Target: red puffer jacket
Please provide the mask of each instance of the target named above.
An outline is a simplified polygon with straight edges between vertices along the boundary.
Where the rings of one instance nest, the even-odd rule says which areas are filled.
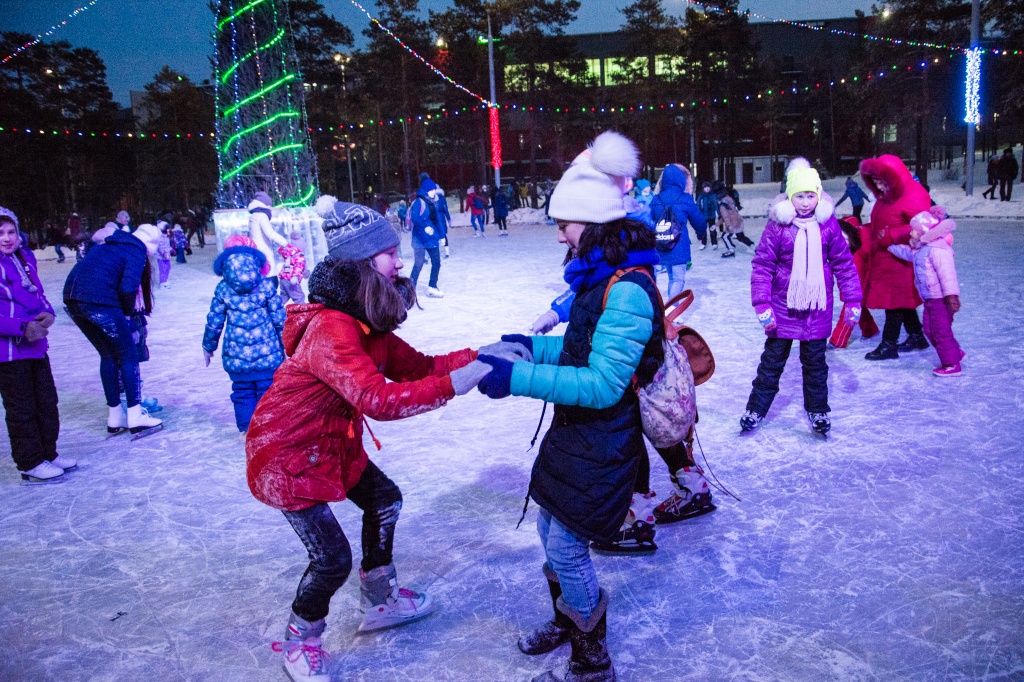
[[[928,192],[916,181],[902,161],[894,155],[883,155],[862,161],[860,168],[863,180],[878,199],[871,212],[871,223],[862,230],[863,246],[869,257],[868,271],[863,283],[865,297],[863,303],[865,308],[884,309],[915,308],[923,303],[914,285],[913,265],[897,258],[887,251],[889,245],[909,243],[910,220],[920,212],[929,210],[931,202]],[[887,188],[884,193],[879,191],[877,180],[883,181]]]
[[[272,386],[260,400],[251,422],[246,442],[248,484],[255,498],[272,507],[288,511],[306,509],[320,502],[342,501],[361,476],[369,459],[362,446],[363,416],[382,421],[409,417],[441,407],[455,396],[449,373],[475,360],[476,352],[468,349],[433,357],[419,353],[392,333],[376,333],[351,316],[318,304],[290,305],[283,336],[287,359],[276,372]]]

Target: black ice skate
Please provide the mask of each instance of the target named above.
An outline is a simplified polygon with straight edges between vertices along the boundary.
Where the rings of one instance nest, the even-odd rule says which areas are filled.
[[[650,554],[657,550],[657,546],[654,542],[656,520],[654,514],[656,494],[653,490],[647,493],[633,492],[629,510],[614,539],[608,542],[598,541],[591,542],[591,548],[599,553],[608,554]]]
[[[764,416],[752,411],[748,410],[741,416],[740,421],[741,430],[744,432],[749,432],[757,429],[764,418]]]
[[[827,438],[827,435],[831,427],[831,422],[828,413],[814,413],[808,412],[808,417],[811,427],[817,433]]]
[[[717,507],[713,504],[709,486],[701,468],[697,465],[690,467],[685,467],[670,476],[675,489],[672,494],[654,510],[654,516],[658,525],[664,525],[703,515],[714,511]]]
[[[637,520],[628,527],[618,531],[616,539],[609,542],[595,541],[591,543],[591,549],[600,554],[617,555],[640,555],[651,554],[657,550],[657,546],[654,541],[655,533],[654,525],[645,521]]]

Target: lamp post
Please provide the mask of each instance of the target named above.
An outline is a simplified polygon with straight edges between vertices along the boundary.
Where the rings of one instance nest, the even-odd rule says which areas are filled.
[[[981,51],[978,46],[980,30],[980,0],[972,0],[971,29],[971,40],[970,49],[967,54],[967,96],[966,100],[967,114],[964,119],[967,124],[967,143],[965,188],[967,196],[973,196],[974,180],[976,129],[980,119],[978,108],[978,96],[980,88]]]
[[[354,189],[353,170],[351,158],[352,151],[354,146],[350,142],[349,134],[345,132],[345,154],[347,163],[348,179],[350,194],[350,202],[355,204]],[[347,96],[346,64],[349,59],[347,56],[337,52],[334,56],[334,61],[340,66],[342,77],[342,98]]]

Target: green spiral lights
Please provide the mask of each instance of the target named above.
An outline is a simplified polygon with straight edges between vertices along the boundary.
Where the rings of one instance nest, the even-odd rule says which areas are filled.
[[[213,35],[216,94],[216,127],[220,177],[218,200],[219,208],[244,208],[257,191],[265,191],[273,198],[275,206],[290,207],[309,205],[317,193],[316,163],[309,139],[302,80],[289,30],[286,0],[217,0],[214,5],[216,27]]]

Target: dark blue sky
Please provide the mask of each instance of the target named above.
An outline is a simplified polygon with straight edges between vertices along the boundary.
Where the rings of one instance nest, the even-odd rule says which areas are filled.
[[[210,77],[209,44],[212,19],[207,0],[101,0],[94,7],[73,20],[55,36],[98,51],[107,64],[109,82],[116,100],[127,105],[130,90],[139,90],[166,64],[199,82]],[[15,30],[36,34],[44,31],[79,6],[85,0],[0,0],[0,30]],[[746,0],[740,7],[771,16],[787,19],[813,19],[852,16],[855,8],[870,13],[872,0],[831,0],[827,2],[810,3],[805,0]],[[623,22],[619,10],[630,0],[582,0],[582,8],[569,33],[613,31]],[[368,21],[348,0],[324,0],[324,6],[359,37]],[[421,8],[439,10],[451,4],[446,0],[421,0]],[[684,0],[664,0],[664,6],[682,14],[686,6]],[[369,9],[373,0],[364,0]]]

